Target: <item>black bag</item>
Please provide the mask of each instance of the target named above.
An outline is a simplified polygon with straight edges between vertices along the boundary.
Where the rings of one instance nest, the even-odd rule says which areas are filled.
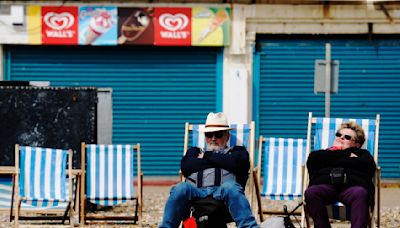
[[[331,183],[333,185],[338,186],[347,184],[347,175],[344,168],[333,168],[330,173]]]
[[[226,223],[232,222],[233,220],[226,205],[225,205],[223,201],[212,198],[212,196],[207,196],[209,197],[204,198],[194,201],[191,207],[191,215],[195,218],[198,228],[204,228],[208,227],[217,228],[227,228]]]
[[[300,223],[294,214],[294,213],[299,207],[303,205],[303,203],[301,202],[290,212],[289,213],[286,205],[284,205],[284,212],[285,216],[283,217],[284,223],[284,227],[287,228],[295,228],[295,227],[291,220],[290,216],[293,216],[300,227],[301,227],[301,225]]]

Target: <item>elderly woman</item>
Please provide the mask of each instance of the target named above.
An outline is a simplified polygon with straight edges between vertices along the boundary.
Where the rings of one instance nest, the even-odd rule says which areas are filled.
[[[336,201],[340,201],[347,205],[351,206],[352,211],[351,218],[351,222],[352,228],[362,228],[367,227],[369,216],[369,205],[374,206],[374,186],[372,181],[376,168],[375,162],[369,151],[361,148],[365,140],[364,130],[354,122],[348,122],[342,124],[336,135],[335,140],[331,148],[315,151],[310,154],[307,161],[307,167],[309,172],[310,182],[309,186],[305,192],[306,210],[313,219],[315,227],[325,228],[330,226],[326,206]]]

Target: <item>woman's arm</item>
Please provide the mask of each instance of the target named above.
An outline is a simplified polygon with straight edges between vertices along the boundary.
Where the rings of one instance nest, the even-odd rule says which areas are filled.
[[[334,165],[338,159],[349,157],[350,157],[351,152],[346,150],[317,150],[319,151],[315,151],[311,152],[307,160],[307,168],[312,171],[318,170],[330,166]]]

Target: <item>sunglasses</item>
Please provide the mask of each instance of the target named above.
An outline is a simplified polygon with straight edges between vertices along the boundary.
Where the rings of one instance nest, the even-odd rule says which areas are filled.
[[[215,137],[216,138],[222,138],[224,135],[224,131],[217,131],[215,132],[206,132],[205,135],[207,138],[213,138],[214,135]]]
[[[352,136],[344,134],[344,135],[341,133],[337,132],[336,135],[336,137],[341,138],[343,136],[345,137],[343,138],[349,141],[352,140]]]

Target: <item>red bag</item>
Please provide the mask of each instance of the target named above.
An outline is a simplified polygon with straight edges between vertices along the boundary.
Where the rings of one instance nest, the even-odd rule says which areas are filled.
[[[190,217],[183,222],[183,227],[186,228],[197,228],[197,224],[195,218],[191,216],[192,217]]]

